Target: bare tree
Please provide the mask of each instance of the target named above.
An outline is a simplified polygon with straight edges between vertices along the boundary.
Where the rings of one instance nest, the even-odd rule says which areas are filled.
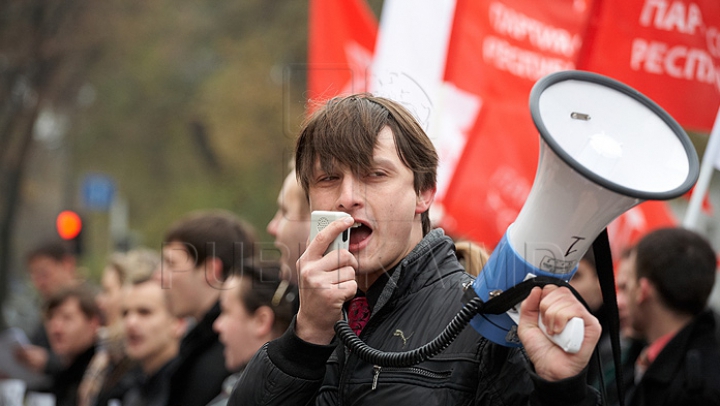
[[[41,108],[59,109],[71,116],[75,108],[78,91],[84,82],[87,69],[99,54],[103,37],[101,27],[106,15],[97,5],[103,3],[106,11],[108,2],[95,2],[88,0],[12,0],[0,3],[0,299],[7,297],[9,265],[12,253],[11,246],[25,165],[33,140],[33,129]],[[6,324],[0,312],[0,328]]]

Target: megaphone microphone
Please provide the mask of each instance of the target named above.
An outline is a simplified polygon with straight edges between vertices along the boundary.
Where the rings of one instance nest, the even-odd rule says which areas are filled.
[[[551,74],[539,80],[532,89],[530,99],[531,116],[541,136],[540,155],[535,181],[526,201],[515,221],[508,229],[472,286],[476,294],[485,302],[530,277],[547,276],[569,281],[575,272],[579,261],[596,238],[609,223],[621,214],[645,200],[666,200],[680,196],[688,191],[698,178],[699,168],[697,155],[689,139],[678,123],[654,102],[626,85],[604,76],[584,71],[565,71]],[[512,347],[521,345],[516,333],[517,311],[496,315],[477,315],[469,322],[477,331],[495,343]],[[550,338],[568,352],[578,352],[584,333],[581,318],[573,318],[560,336]]]
[[[516,334],[517,311],[507,310],[528,284],[517,286],[529,278],[538,277],[537,285],[560,280],[568,282],[577,269],[578,262],[605,227],[619,215],[646,200],[668,200],[685,194],[697,180],[699,172],[698,157],[689,139],[678,123],[654,102],[628,86],[602,75],[580,71],[562,71],[545,76],[534,85],[530,97],[531,116],[541,136],[540,155],[534,184],[516,220],[509,227],[471,287],[474,294],[438,337],[421,347],[405,352],[384,352],[371,348],[361,341],[344,320],[334,324],[337,337],[361,359],[380,366],[403,367],[414,365],[442,352],[468,324],[485,337],[498,344],[511,347],[522,346]],[[549,337],[567,352],[578,352],[584,336],[583,320],[577,317],[570,320],[562,334]],[[515,291],[503,300],[495,300],[510,290]]]

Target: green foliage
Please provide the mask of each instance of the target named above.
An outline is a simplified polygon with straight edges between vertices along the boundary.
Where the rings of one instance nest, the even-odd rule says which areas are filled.
[[[164,231],[171,222],[191,210],[206,208],[225,208],[237,213],[255,226],[261,239],[271,241],[264,230],[275,210],[275,200],[286,171],[294,136],[303,114],[302,100],[286,100],[286,94],[301,95],[305,87],[304,79],[291,83],[283,83],[285,66],[306,62],[307,3],[294,0],[227,2],[212,0],[150,0],[108,2],[108,20],[103,28],[110,31],[97,64],[93,66],[89,81],[95,91],[95,102],[80,113],[72,138],[73,171],[77,179],[90,172],[103,172],[116,179],[119,193],[129,201],[130,227],[139,234],[143,245],[160,249]],[[92,219],[97,225],[88,230],[88,257],[84,260],[93,273],[98,273],[108,252],[108,237],[103,235],[107,223],[106,214],[93,214]]]

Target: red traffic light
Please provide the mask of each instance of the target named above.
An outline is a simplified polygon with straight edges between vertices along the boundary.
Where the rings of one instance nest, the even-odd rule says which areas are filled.
[[[65,240],[71,240],[77,237],[80,233],[82,229],[82,220],[78,214],[69,210],[61,212],[57,217],[56,222],[56,227],[60,237]]]

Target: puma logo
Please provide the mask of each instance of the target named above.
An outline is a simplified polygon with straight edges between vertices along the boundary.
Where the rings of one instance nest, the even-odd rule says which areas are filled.
[[[411,337],[413,333],[406,337],[405,336],[402,330],[398,329],[396,329],[393,335],[400,338],[403,342],[403,346],[401,347],[405,347],[407,344],[407,340]]]

